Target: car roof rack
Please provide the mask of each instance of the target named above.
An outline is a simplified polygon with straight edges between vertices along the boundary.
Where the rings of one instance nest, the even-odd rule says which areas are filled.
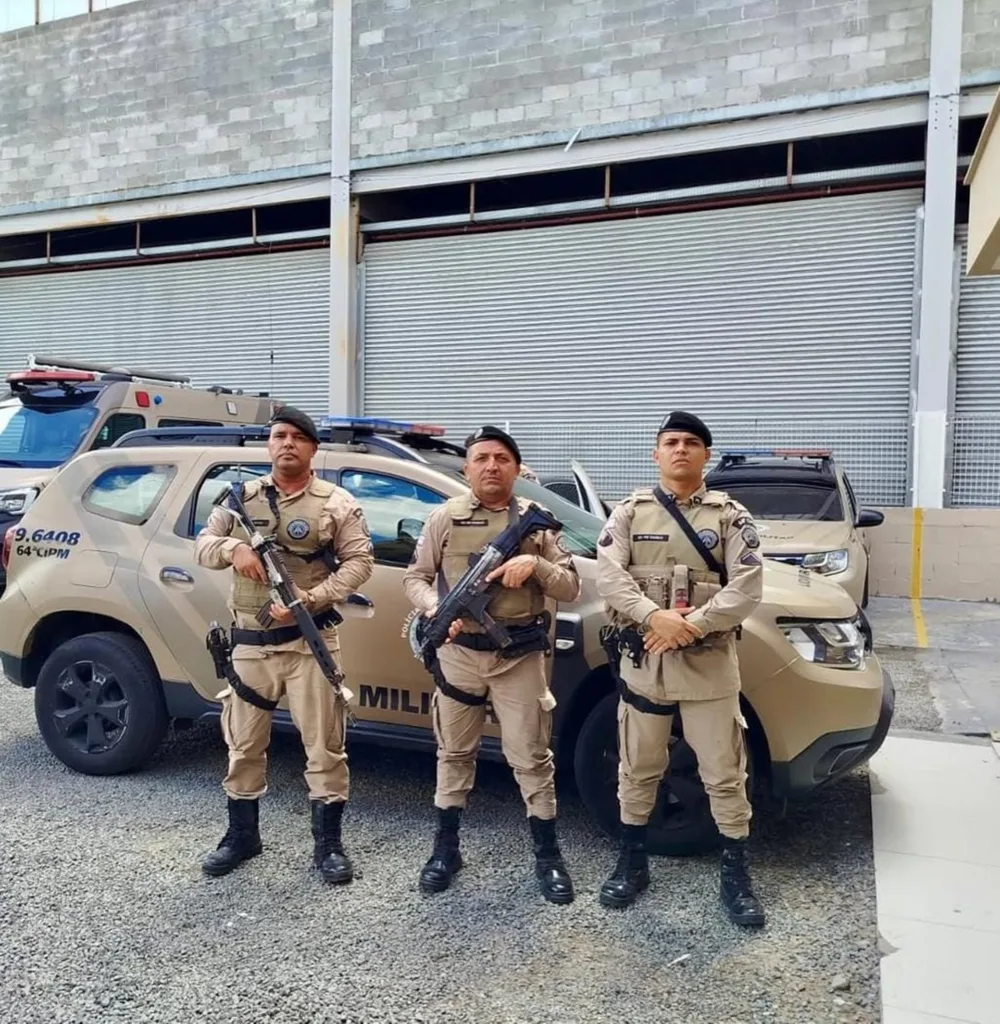
[[[436,432],[443,429],[396,421],[355,418],[324,417],[317,428],[321,443],[352,445],[366,444],[411,461],[424,461],[418,451],[431,451],[464,456],[465,448],[445,440]],[[271,430],[268,425],[226,425],[220,426],[183,426],[142,428],[127,433],[113,443],[112,447],[130,447],[161,444],[167,445],[243,446],[248,443],[266,441]]]
[[[52,372],[66,370],[105,375],[114,379],[158,381],[189,385],[191,380],[190,376],[145,369],[121,367],[95,362],[83,361],[54,356],[29,354],[28,360],[29,370],[42,370]]]

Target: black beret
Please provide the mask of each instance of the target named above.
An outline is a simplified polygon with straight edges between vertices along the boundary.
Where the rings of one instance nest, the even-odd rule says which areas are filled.
[[[465,443],[467,449],[477,442],[489,440],[498,441],[508,448],[515,458],[518,465],[522,462],[519,448],[513,438],[500,428],[490,425],[485,425],[470,434]]]
[[[703,442],[706,448],[711,448],[712,442],[712,435],[706,424],[696,415],[682,411],[673,411],[664,418],[658,430],[657,436],[667,431],[683,431],[699,437]]]
[[[279,408],[274,414],[268,425],[272,426],[277,423],[284,423],[294,426],[316,444],[320,442],[319,434],[314,420],[306,413],[294,407],[286,405]]]

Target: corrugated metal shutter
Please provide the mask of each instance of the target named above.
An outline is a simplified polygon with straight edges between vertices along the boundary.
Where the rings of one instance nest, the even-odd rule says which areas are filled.
[[[950,504],[963,506],[1000,506],[1000,461],[996,458],[1000,444],[1000,277],[970,277],[966,275],[968,226],[962,225],[956,230],[956,239],[961,247],[961,273],[958,310],[954,412],[952,423],[952,466]]]
[[[535,228],[490,234],[369,244],[365,252],[364,411],[441,423],[458,432],[483,422],[508,422],[534,467],[565,470],[568,456],[579,456],[604,494],[616,496],[653,477],[649,455],[654,427],[669,408],[686,408],[704,415],[716,434],[716,447],[751,444],[832,445],[866,501],[897,505],[906,502],[916,225],[919,191],[909,190],[597,223]]]
[[[196,386],[219,385],[266,392],[318,414],[327,412],[329,369],[329,251],[319,249],[261,255],[0,278],[0,372],[23,368],[28,353],[41,353],[190,374]]]

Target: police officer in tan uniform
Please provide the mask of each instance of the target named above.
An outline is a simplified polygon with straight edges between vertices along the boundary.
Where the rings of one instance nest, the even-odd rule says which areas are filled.
[[[742,925],[764,925],[764,912],[752,889],[744,854],[752,811],[746,793],[745,722],[739,704],[740,679],[736,648],[737,630],[761,599],[763,571],[756,528],[747,509],[724,493],[706,490],[702,474],[710,455],[711,431],[697,416],[679,410],[666,417],[659,430],[654,455],[661,481],[656,489],[638,490],[614,509],[598,542],[598,588],[621,639],[619,723],[621,850],[617,865],[600,890],[600,903],[612,907],[627,907],[649,883],[646,829],[667,764],[673,714],[680,714],[686,740],[694,752],[717,827],[722,834],[721,899],[731,920]]]
[[[542,895],[552,903],[570,903],[575,893],[557,842],[553,754],[549,747],[554,699],[547,685],[544,657],[549,645],[544,598],[568,602],[576,600],[581,586],[573,560],[557,532],[545,531],[526,538],[519,553],[490,574],[503,585],[488,607],[489,614],[512,633],[513,645],[501,653],[477,623],[460,619],[452,623],[450,640],[438,650],[443,679],[433,697],[433,723],[438,746],[436,801],[438,825],[433,853],[420,874],[420,888],[427,893],[445,890],[462,863],[459,847],[460,818],[473,784],[488,699],[500,724],[504,756],[512,768],[526,806]],[[452,588],[468,568],[469,560],[528,508],[529,503],[512,494],[521,461],[518,445],[504,430],[486,425],[468,438],[465,471],[472,492],[450,500],[429,515],[402,584],[415,607],[432,616],[441,595]]]
[[[287,695],[289,710],[303,741],[307,760],[305,776],[311,802],[315,865],[328,883],[350,882],[354,871],[341,842],[341,817],[350,792],[345,733],[350,692],[342,688],[339,696],[325,677],[288,609],[271,602],[266,572],[242,528],[227,509],[215,507],[195,543],[197,563],[211,569],[234,569],[229,605],[234,617],[233,665],[243,685],[239,693],[230,688],[223,692],[222,731],[229,750],[229,769],[222,786],[228,797],[229,827],[218,847],[202,862],[205,874],[222,876],[261,851],[258,799],[266,792],[266,753],[270,739],[272,713],[282,695]],[[339,667],[339,642],[332,608],[359,588],[372,574],[374,559],[369,531],[360,506],[348,492],[316,476],[311,465],[320,440],[313,420],[302,411],[284,405],[272,419],[268,443],[272,472],[244,486],[244,505],[263,535],[277,535],[290,576]],[[270,604],[271,628],[262,629],[256,613]]]

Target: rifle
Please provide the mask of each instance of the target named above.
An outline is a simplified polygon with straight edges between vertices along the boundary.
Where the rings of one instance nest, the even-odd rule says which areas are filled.
[[[242,500],[243,483],[234,481],[228,490],[223,492],[215,502],[229,510],[236,518],[248,535],[250,545],[260,558],[267,574],[272,600],[283,605],[293,614],[295,622],[326,678],[330,683],[338,697],[342,696],[344,676],[338,669],[312,617],[296,595],[293,583],[281,556],[278,542],[274,536],[263,537],[256,527]],[[344,618],[332,610],[336,625]],[[262,609],[258,616],[260,622],[266,609]]]
[[[451,624],[454,620],[467,617],[477,622],[501,651],[512,643],[511,634],[488,614],[487,607],[502,585],[499,581],[486,582],[489,574],[518,552],[525,538],[538,531],[562,529],[562,524],[538,506],[531,505],[525,513],[507,527],[478,554],[470,557],[470,567],[440,603],[433,617],[429,618],[422,616],[419,639],[424,660],[447,640]]]

